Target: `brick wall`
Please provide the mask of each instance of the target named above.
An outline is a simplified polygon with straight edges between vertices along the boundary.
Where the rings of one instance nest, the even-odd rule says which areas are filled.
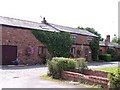
[[[98,50],[102,50],[102,54],[106,54],[106,47],[104,46],[100,46],[100,49]]]
[[[120,48],[118,48],[116,49],[117,55],[120,55]]]
[[[79,44],[88,44],[89,46],[88,38],[91,38],[89,36],[77,35],[77,38],[76,43]]]
[[[102,54],[106,54],[107,52],[108,47],[104,46],[100,46],[100,49],[98,50],[102,50]],[[120,55],[120,48],[115,48],[117,56],[118,55]]]
[[[72,45],[72,47],[75,47],[75,55],[74,56],[78,58],[81,57],[87,58],[85,59],[88,61],[92,61],[91,55],[91,51],[88,40],[90,38],[95,38],[93,37],[82,35],[77,35],[76,41],[75,44]],[[80,51],[80,55],[77,55],[77,51],[79,50]]]
[[[82,73],[81,74],[78,70],[72,71],[63,71],[61,74],[61,78],[66,80],[73,81],[77,81],[81,82],[82,79],[82,82],[92,84],[99,84],[104,87],[110,87],[108,86],[109,82],[107,77],[108,73],[109,72],[105,72],[94,70],[92,70],[88,69],[87,71],[87,69]]]
[[[27,29],[18,28],[14,27],[2,26],[2,45],[13,45],[17,46],[17,54],[18,58],[21,62],[30,64],[37,63],[41,62],[41,58],[38,54],[38,47],[40,46],[44,46],[41,42],[37,40],[31,32],[31,30]],[[28,46],[29,48],[29,46],[33,48],[33,54],[29,56],[26,55],[26,50]],[[48,55],[48,52],[47,53]]]
[[[34,63],[41,62],[41,57],[38,56],[38,47],[40,46],[44,46],[41,42],[36,39],[33,34],[32,34],[30,29],[21,28],[13,27],[6,26],[2,26],[2,36],[3,42],[2,40],[2,45],[13,45],[17,46],[18,50],[17,53],[19,61],[20,60],[22,61],[20,62],[29,63]],[[80,57],[82,57],[86,58],[87,61],[91,61],[91,53],[88,53],[92,51],[91,50],[89,46],[88,40],[88,36],[77,35],[77,44],[72,45],[74,48],[75,46],[75,57],[77,54],[77,50],[81,50],[81,54]],[[34,52],[33,55],[29,56],[26,56],[25,53],[25,49],[29,46],[33,47]],[[86,44],[83,47],[83,51],[81,48],[81,44]],[[89,51],[85,52],[86,48]],[[49,54],[47,50],[47,55]]]
[[[79,57],[83,57],[86,58],[87,61],[92,61],[91,58],[91,51],[90,46],[85,46],[84,44],[83,49],[82,49],[81,45],[72,45],[72,47],[75,47],[75,53],[74,57],[79,58]],[[78,55],[77,56],[77,51],[80,51],[80,54]],[[87,50],[87,51],[86,52],[86,50]]]

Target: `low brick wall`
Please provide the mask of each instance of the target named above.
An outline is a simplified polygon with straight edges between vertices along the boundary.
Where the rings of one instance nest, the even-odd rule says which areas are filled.
[[[81,73],[77,70],[73,71],[63,71],[61,74],[61,78],[66,80],[73,81],[80,81],[81,80],[85,82],[85,83],[94,84],[99,84],[104,87],[106,88],[110,87],[108,85],[109,82],[107,77],[108,73],[108,72],[97,71],[97,70],[86,69],[86,71],[85,69],[83,73]]]
[[[85,69],[83,73],[87,75],[91,75],[100,77],[107,78],[108,78],[108,72],[95,70],[89,69]]]
[[[81,70],[77,69],[76,70],[72,70],[70,71],[80,73],[87,75],[98,76],[99,77],[108,78],[108,73],[110,72],[101,71],[90,69],[84,69],[84,71],[82,72],[79,71]]]

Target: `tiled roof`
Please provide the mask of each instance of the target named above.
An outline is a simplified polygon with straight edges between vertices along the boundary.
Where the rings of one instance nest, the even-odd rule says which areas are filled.
[[[108,42],[108,46],[118,48],[120,48],[120,45],[119,44],[114,42],[110,42],[109,44]],[[99,44],[101,46],[105,46],[105,42],[104,41],[100,41]]]
[[[46,24],[35,22],[23,20],[12,18],[0,16],[0,24],[12,26],[20,27],[34,29],[40,29],[50,31],[54,31],[58,32],[59,31],[63,31],[73,33],[85,35],[90,36],[99,37],[95,35],[94,34],[87,31],[88,30],[83,30],[70,27],[59,25],[49,23],[48,25]]]
[[[87,30],[83,30],[75,28],[65,26],[53,24],[50,24],[53,26],[62,31],[64,31],[72,33],[80,34],[89,36],[93,36],[98,37],[92,33],[88,32]]]
[[[0,16],[0,24],[12,26],[19,27],[27,28],[34,29],[40,29],[50,31],[57,31],[55,29],[47,25],[41,23],[29,21],[23,20],[12,18]]]

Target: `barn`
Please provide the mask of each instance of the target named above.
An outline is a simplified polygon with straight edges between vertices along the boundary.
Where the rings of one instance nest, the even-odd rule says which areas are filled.
[[[71,33],[71,37],[75,39],[76,42],[72,45],[70,52],[74,55],[75,59],[77,57],[85,57],[87,61],[91,61],[91,51],[89,43],[89,39],[93,38],[97,38],[97,36],[85,30],[82,30],[66,26],[58,25],[50,23],[48,25],[48,22],[44,18],[42,22],[37,22],[29,21],[18,19],[7,17],[0,16],[0,38],[1,36],[0,43],[1,41],[0,45],[2,56],[1,60],[3,65],[8,65],[12,64],[11,62],[15,60],[19,60],[21,64],[34,64],[41,63],[44,61],[44,57],[43,57],[39,54],[45,54],[43,55],[48,56],[50,55],[47,49],[44,44],[36,39],[34,35],[33,35],[31,31],[34,30],[39,30],[56,31],[56,32],[61,31],[69,32]]]

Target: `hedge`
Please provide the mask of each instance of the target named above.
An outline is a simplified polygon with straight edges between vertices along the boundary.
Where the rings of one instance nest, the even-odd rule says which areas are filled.
[[[67,58],[59,57],[54,57],[54,59],[53,57],[51,61],[48,61],[48,67],[49,73],[48,74],[52,76],[54,77],[52,78],[60,78],[60,73],[65,70],[70,70],[75,69],[76,65],[76,63],[74,59]]]
[[[104,55],[99,55],[99,60],[111,61],[111,54],[102,54]]]

